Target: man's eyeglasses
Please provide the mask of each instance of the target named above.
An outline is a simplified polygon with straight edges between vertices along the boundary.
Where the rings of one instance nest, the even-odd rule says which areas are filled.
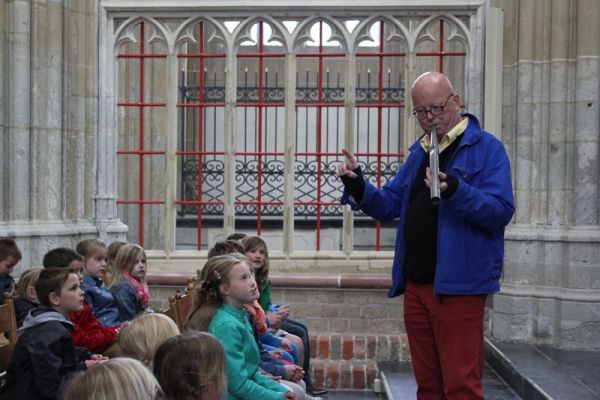
[[[433,105],[429,108],[423,107],[419,107],[413,110],[412,113],[417,119],[421,120],[427,118],[428,113],[431,113],[432,116],[440,116],[443,112],[450,99],[456,95],[454,93],[449,96],[444,105]]]

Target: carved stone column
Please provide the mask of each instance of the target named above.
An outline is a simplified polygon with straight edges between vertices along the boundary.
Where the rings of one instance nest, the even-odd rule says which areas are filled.
[[[505,9],[504,44],[503,142],[507,145],[512,164],[516,207],[515,218],[506,233],[505,263],[502,292],[494,297],[491,319],[493,336],[501,339],[512,340],[518,339],[573,348],[600,348],[597,338],[600,333],[600,225],[599,167],[600,113],[600,45],[597,39],[600,35],[600,11],[593,0],[573,1],[497,1],[496,5]]]

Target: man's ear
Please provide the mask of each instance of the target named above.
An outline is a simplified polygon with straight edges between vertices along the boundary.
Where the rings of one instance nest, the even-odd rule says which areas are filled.
[[[60,306],[60,295],[55,292],[50,292],[49,297],[50,304],[57,307]]]

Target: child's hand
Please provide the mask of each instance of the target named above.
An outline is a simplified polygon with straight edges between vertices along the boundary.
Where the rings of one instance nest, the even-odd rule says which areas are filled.
[[[89,368],[102,363],[108,360],[108,358],[98,354],[94,354],[96,355],[93,355],[87,360],[85,362],[86,367]]]
[[[278,329],[280,328],[282,323],[284,319],[278,314],[280,313],[268,313],[267,316],[269,320],[271,328]]]
[[[304,374],[304,372],[302,368],[296,365],[285,365],[284,368],[286,372],[286,374],[285,379],[292,382],[298,382],[303,378]]]
[[[93,360],[104,361],[108,360],[109,358],[101,354],[94,354],[89,357],[89,360]]]
[[[281,315],[284,320],[288,318],[290,312],[289,305],[283,305],[281,306],[280,306],[277,312],[280,316]]]
[[[291,354],[292,352],[292,348],[288,340],[286,339],[282,339],[282,341],[280,345],[279,344],[279,348]]]
[[[290,391],[286,393],[285,394],[284,399],[287,400],[298,400],[297,395],[294,393]]]

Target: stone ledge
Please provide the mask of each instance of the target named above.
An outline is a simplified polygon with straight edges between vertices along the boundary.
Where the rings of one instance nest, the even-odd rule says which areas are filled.
[[[338,289],[342,288],[361,289],[388,289],[391,285],[391,279],[388,275],[370,274],[300,274],[296,273],[292,274],[279,274],[275,273],[271,275],[271,280],[273,287],[278,288],[292,287],[297,288],[301,287],[308,288],[334,288]],[[193,275],[178,273],[148,273],[147,279],[148,285],[165,286],[186,286],[188,281]]]

